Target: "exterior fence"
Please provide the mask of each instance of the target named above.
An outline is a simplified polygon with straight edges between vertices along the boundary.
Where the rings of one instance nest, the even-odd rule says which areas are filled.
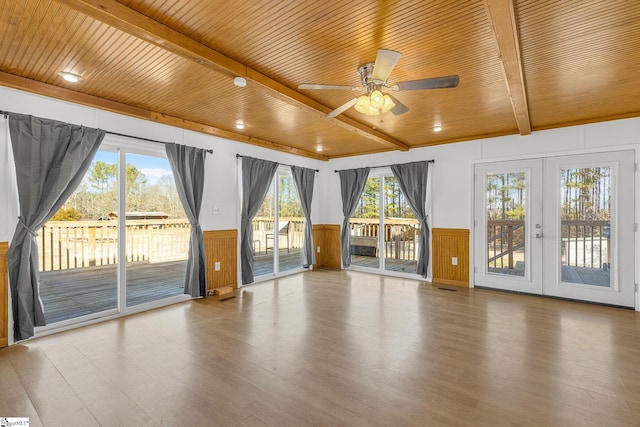
[[[606,221],[563,221],[561,223],[561,249],[562,265],[567,266],[608,269],[610,262],[609,244],[610,240],[610,223]],[[509,269],[514,269],[518,261],[524,261],[525,241],[525,222],[521,220],[488,220],[487,225],[487,235],[488,263],[490,268]]]

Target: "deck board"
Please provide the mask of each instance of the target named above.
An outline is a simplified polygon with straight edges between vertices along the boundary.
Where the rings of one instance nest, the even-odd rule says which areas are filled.
[[[48,324],[117,308],[117,289],[116,264],[107,266],[87,267],[70,270],[64,270],[45,272],[40,272],[40,296],[42,300],[45,312],[45,318]],[[186,275],[186,260],[156,263],[143,262],[127,263],[127,306],[132,306],[165,298],[184,294],[184,283]]]

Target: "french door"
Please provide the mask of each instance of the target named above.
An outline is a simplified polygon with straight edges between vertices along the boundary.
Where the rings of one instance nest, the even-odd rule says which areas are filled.
[[[548,158],[478,164],[475,168],[475,204],[474,208],[475,246],[475,285],[479,286],[624,306],[633,307],[635,294],[634,193],[634,151],[620,151],[616,152],[552,157]]]

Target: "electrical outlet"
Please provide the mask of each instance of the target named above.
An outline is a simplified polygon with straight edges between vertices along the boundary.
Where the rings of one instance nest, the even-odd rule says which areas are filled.
[[[214,270],[216,271],[220,271],[220,262],[215,262],[214,266]]]
[[[452,265],[457,266],[458,264],[458,258],[456,257],[452,257]]]
[[[213,214],[215,215],[219,215],[220,213],[219,207],[215,206],[213,206],[212,211]]]
[[[317,253],[320,253],[320,246],[317,246]]]

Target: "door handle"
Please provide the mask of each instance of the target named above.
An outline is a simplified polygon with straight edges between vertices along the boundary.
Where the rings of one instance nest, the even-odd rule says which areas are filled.
[[[539,239],[543,237],[542,231],[542,227],[541,224],[535,224],[535,228],[540,232],[537,232],[534,237]]]

